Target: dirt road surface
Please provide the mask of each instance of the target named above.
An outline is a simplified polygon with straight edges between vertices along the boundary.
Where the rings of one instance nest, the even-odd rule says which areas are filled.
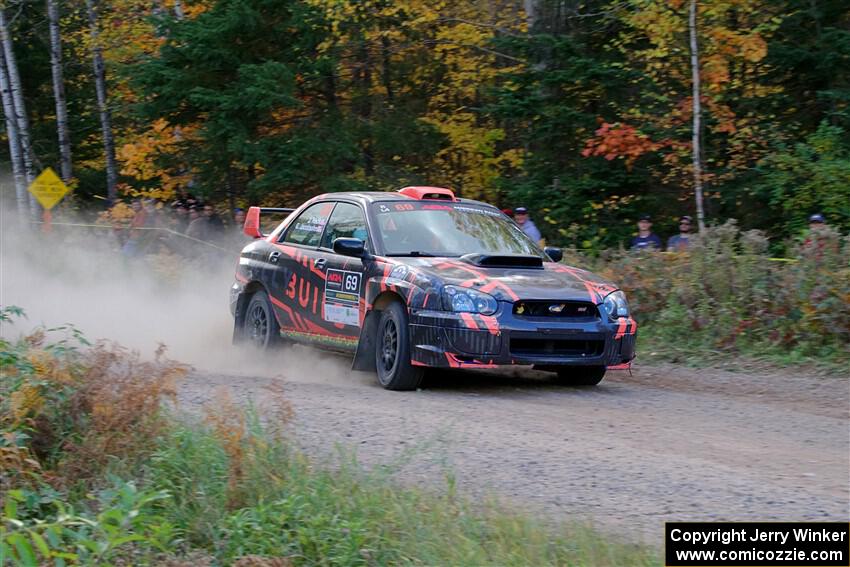
[[[354,449],[359,460],[368,465],[392,464],[398,469],[394,477],[403,484],[445,487],[447,474],[453,475],[461,492],[473,497],[495,495],[507,504],[557,520],[579,518],[645,543],[660,544],[664,520],[847,520],[850,515],[850,377],[805,375],[790,370],[737,373],[669,365],[635,364],[632,377],[625,371],[612,372],[595,388],[566,388],[547,383],[544,374],[531,371],[490,373],[442,373],[416,392],[391,392],[380,389],[371,375],[348,372],[346,359],[304,362],[311,352],[297,349],[282,356],[282,371],[285,391],[295,410],[294,430],[300,446],[319,459]],[[279,379],[244,372],[223,374],[196,369],[180,387],[180,406],[193,411],[216,400],[222,389],[238,400],[252,400],[261,407],[268,387]]]

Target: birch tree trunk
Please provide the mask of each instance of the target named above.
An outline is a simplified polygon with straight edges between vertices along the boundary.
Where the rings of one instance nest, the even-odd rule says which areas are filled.
[[[176,20],[183,20],[185,16],[181,0],[174,0],[174,6],[173,8]]]
[[[24,224],[28,218],[30,213],[27,192],[27,184],[16,118],[14,103],[9,85],[7,68],[3,52],[0,48],[0,93],[2,97],[2,102],[10,153],[19,219]]]
[[[694,186],[695,193],[697,218],[700,233],[705,231],[703,200],[701,145],[701,92],[696,20],[697,12],[697,0],[690,0],[689,17],[689,26],[691,61],[693,112],[693,121],[692,144]]]
[[[523,7],[526,15],[526,19],[528,31],[530,33],[534,30],[536,22],[537,10],[538,12],[537,0],[523,0]]]
[[[62,51],[58,0],[47,0],[47,9],[49,24],[51,66],[57,121],[57,131],[60,153],[60,161],[61,177],[66,183],[70,182],[72,175],[72,161],[70,137],[62,65]]]
[[[5,9],[0,9],[0,36],[6,64],[7,78],[14,106],[15,120],[17,127],[20,146],[23,159],[25,177],[28,186],[35,178],[34,155],[32,149],[28,118],[19,74],[13,47],[11,35],[7,22]],[[38,221],[41,208],[34,196],[29,195],[29,208],[32,220]]]
[[[101,124],[106,165],[107,185],[107,195],[109,204],[113,204],[117,198],[117,166],[115,154],[115,145],[111,123],[111,113],[109,109],[105,77],[105,68],[102,53],[102,49],[99,44],[99,37],[96,0],[86,0],[87,14],[89,19],[92,48],[93,66],[97,98]]]

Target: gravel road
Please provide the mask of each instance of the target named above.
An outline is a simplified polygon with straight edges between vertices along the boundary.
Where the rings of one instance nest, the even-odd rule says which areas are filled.
[[[321,460],[352,448],[360,461],[368,465],[393,464],[399,483],[442,487],[451,473],[461,491],[473,497],[494,495],[508,504],[555,519],[580,518],[651,544],[661,543],[664,520],[849,520],[850,509],[850,377],[809,375],[793,371],[728,372],[671,365],[636,364],[631,377],[627,371],[611,371],[597,388],[566,388],[547,383],[544,374],[528,370],[492,373],[445,373],[431,378],[421,391],[404,393],[383,391],[369,374],[348,372],[345,359],[322,358],[312,351],[297,348],[284,353],[269,366],[285,369],[280,379],[267,369],[226,373],[195,369],[180,387],[180,406],[193,412],[216,400],[222,388],[241,401],[252,399],[262,408],[267,386],[281,382],[295,411],[294,432],[304,449]]]

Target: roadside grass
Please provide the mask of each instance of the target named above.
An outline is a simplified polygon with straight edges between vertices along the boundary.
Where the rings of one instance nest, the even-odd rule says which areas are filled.
[[[170,397],[173,383],[186,369],[161,355],[154,362],[141,362],[137,355],[113,345],[90,345],[72,328],[66,328],[64,340],[49,342],[50,333],[39,332],[14,342],[0,341],[0,565],[228,565],[277,567],[295,565],[582,565],[592,566],[657,565],[660,559],[655,549],[623,542],[579,522],[560,525],[511,510],[502,503],[472,501],[457,495],[450,477],[444,491],[401,487],[392,481],[390,469],[366,470],[351,457],[320,467],[298,450],[286,424],[292,413],[282,392],[269,392],[270,409],[261,416],[222,397],[204,417],[190,417],[152,401]],[[20,314],[18,310],[0,309],[0,321]]]
[[[352,461],[340,461],[332,468],[317,468],[284,439],[268,432],[255,417],[248,424],[240,463],[223,446],[215,432],[197,423],[183,422],[175,426],[145,470],[146,485],[156,490],[166,490],[172,497],[154,503],[162,515],[183,528],[182,539],[194,549],[202,549],[224,565],[246,556],[285,557],[295,564],[341,565],[655,565],[659,559],[651,549],[614,541],[588,526],[576,523],[555,528],[496,504],[473,502],[456,495],[450,483],[444,492],[400,488],[389,480],[387,471],[367,471]],[[233,482],[234,468],[239,470],[240,480]]]
[[[650,364],[654,362],[666,362],[685,365],[695,368],[714,368],[735,371],[768,371],[772,369],[793,367],[800,371],[813,375],[832,376],[846,378],[849,353],[834,344],[825,344],[818,348],[809,346],[804,350],[763,343],[749,344],[738,343],[735,354],[719,348],[713,338],[701,334],[691,337],[683,336],[674,329],[659,327],[653,324],[647,324],[639,328],[638,349],[638,362]]]

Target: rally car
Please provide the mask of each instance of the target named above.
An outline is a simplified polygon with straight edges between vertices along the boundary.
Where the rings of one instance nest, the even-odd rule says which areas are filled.
[[[508,217],[492,205],[456,197],[451,190],[437,187],[407,187],[397,192],[336,193],[317,196],[295,209],[249,208],[243,231],[254,240],[241,252],[229,304],[234,318],[234,342],[246,342],[265,350],[287,339],[354,353],[353,369],[376,371],[381,386],[394,390],[416,389],[428,368],[482,369],[510,365],[528,365],[556,373],[560,380],[575,385],[598,385],[608,367],[626,364],[635,356],[636,327],[623,291],[587,271],[562,264],[560,248],[541,249]],[[290,213],[270,234],[261,234],[260,215],[269,212]]]

